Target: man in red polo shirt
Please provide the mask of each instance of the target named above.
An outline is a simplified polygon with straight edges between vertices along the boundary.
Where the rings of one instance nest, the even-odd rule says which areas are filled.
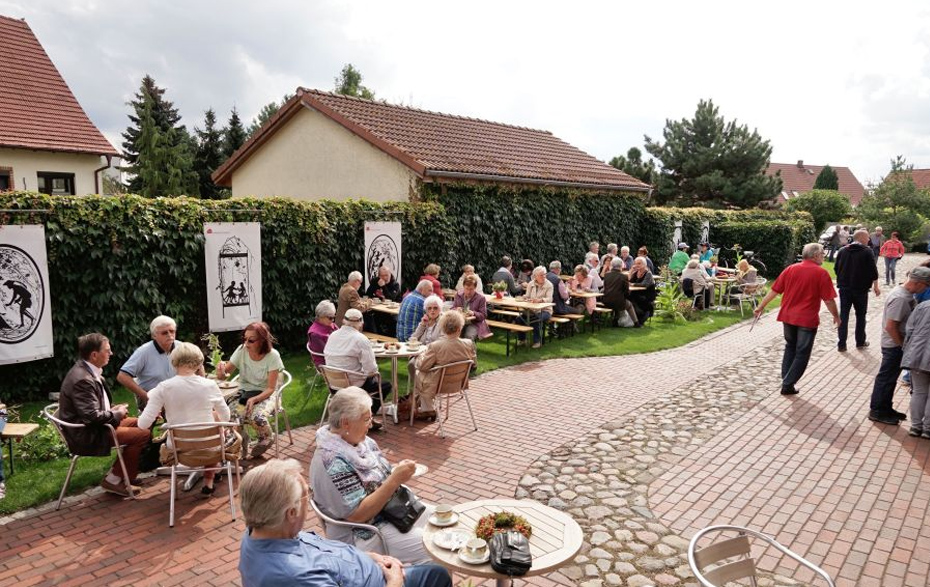
[[[778,295],[783,294],[778,320],[783,322],[784,336],[786,342],[782,365],[782,380],[781,395],[791,395],[799,393],[794,386],[806,370],[819,324],[820,302],[824,301],[834,320],[834,325],[838,327],[841,321],[835,301],[836,291],[828,272],[821,267],[825,253],[820,243],[809,243],[803,247],[801,262],[790,266],[781,273],[768,293],[759,304],[754,313],[757,317],[761,315],[766,305]]]

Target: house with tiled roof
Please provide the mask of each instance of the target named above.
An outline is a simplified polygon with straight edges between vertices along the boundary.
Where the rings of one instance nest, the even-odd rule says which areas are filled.
[[[0,190],[27,190],[55,194],[76,194],[99,193],[102,180],[100,174],[120,155],[91,121],[27,23],[23,20],[0,16],[0,131]]]
[[[921,189],[930,189],[930,169],[911,169],[909,173],[916,186]]]
[[[302,199],[335,199],[364,198],[377,201],[406,200],[419,194],[423,185],[467,182],[551,187],[598,192],[647,193],[651,187],[544,131],[300,88],[291,99],[212,175],[215,184],[232,188],[233,196],[289,196]]]
[[[779,171],[783,184],[783,190],[777,197],[778,203],[785,203],[790,199],[813,189],[816,179],[825,166],[805,164],[802,159],[795,164],[770,163],[765,173],[770,176],[775,176]],[[865,189],[848,167],[831,166],[838,176],[838,191],[848,197],[852,206],[857,206],[865,193]]]

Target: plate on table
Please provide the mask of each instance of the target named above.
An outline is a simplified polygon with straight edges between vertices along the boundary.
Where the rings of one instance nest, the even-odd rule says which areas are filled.
[[[448,550],[457,550],[463,547],[472,537],[472,532],[462,529],[455,529],[453,530],[447,530],[434,534],[433,541],[435,545]]]
[[[218,384],[221,389],[230,389],[234,388],[238,386],[238,384],[231,382],[222,382]]]
[[[459,518],[457,513],[453,512],[449,520],[444,521],[439,521],[436,517],[435,513],[431,515],[428,519],[429,523],[435,526],[440,527],[446,527],[454,525],[458,522]],[[455,531],[461,531],[460,529]]]
[[[412,477],[418,477],[423,475],[429,471],[429,467],[421,463],[416,463],[415,470]]]
[[[399,349],[395,348],[391,347],[393,348],[386,348],[384,352],[388,354],[397,354],[399,351]]]
[[[459,559],[463,562],[474,565],[486,563],[489,561],[490,553],[488,547],[485,551],[484,556],[473,557],[460,550],[458,554]]]

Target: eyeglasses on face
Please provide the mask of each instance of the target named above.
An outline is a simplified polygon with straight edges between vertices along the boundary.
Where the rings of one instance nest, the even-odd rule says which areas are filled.
[[[258,341],[258,339],[256,338],[244,338],[243,341],[247,344],[252,344]]]

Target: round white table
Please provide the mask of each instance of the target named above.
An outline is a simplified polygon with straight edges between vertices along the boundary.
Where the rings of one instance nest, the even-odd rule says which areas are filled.
[[[376,359],[384,359],[389,358],[391,362],[392,404],[392,416],[395,424],[398,424],[397,403],[399,398],[398,373],[398,363],[400,358],[411,358],[423,353],[427,345],[420,344],[415,350],[408,347],[408,343],[394,343],[400,345],[398,352],[388,352],[384,346],[373,348],[374,354]]]

